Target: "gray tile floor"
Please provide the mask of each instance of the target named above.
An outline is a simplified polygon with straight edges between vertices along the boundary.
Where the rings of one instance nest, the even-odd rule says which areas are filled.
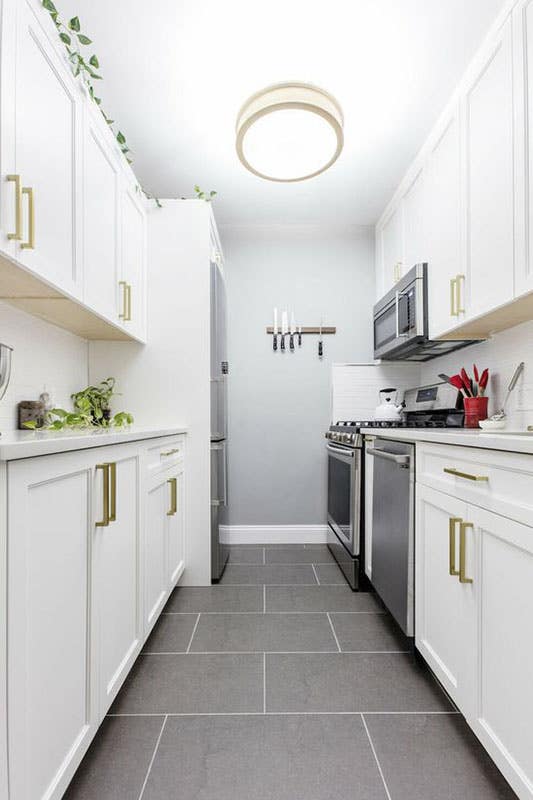
[[[66,794],[68,800],[247,800],[433,800],[511,800],[513,793],[429,672],[415,659],[406,640],[373,594],[351,592],[325,546],[235,546],[220,586],[204,588],[180,588],[175,591]]]

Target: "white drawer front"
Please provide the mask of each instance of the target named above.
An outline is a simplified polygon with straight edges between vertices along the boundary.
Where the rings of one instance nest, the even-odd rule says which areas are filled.
[[[184,457],[184,436],[178,437],[166,437],[163,439],[154,440],[146,446],[147,463],[147,467],[149,471],[170,467],[181,461]]]
[[[471,448],[422,443],[417,446],[417,481],[432,488],[443,491],[460,499],[533,527],[533,455],[509,453]]]

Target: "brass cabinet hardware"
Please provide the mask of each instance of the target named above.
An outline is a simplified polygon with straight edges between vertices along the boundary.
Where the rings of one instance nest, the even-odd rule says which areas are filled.
[[[462,583],[473,583],[473,579],[466,576],[466,529],[469,528],[473,529],[473,524],[469,522],[460,522],[460,544],[459,548],[460,552],[459,554],[460,558],[459,567],[459,581]]]
[[[458,313],[456,306],[456,292],[457,278],[452,278],[454,279],[450,279],[450,316],[457,317]]]
[[[456,545],[455,532],[457,523],[462,523],[462,518],[456,517],[449,518],[449,574],[452,576],[460,576],[460,571],[456,569],[455,552],[456,554]]]
[[[121,280],[118,285],[122,287],[122,311],[119,315],[119,319],[121,319],[126,322],[128,317],[127,292],[127,283]]]
[[[117,463],[113,462],[108,465],[110,474],[110,503],[109,522],[116,522],[116,495],[117,491],[116,486],[116,464]]]
[[[7,181],[14,182],[15,184],[15,233],[8,233],[6,237],[10,240],[22,240],[22,202],[21,179],[19,174],[10,174],[6,176]]]
[[[480,482],[489,482],[489,476],[473,475],[468,473],[462,472],[454,468],[443,468],[443,472],[444,472],[453,476],[473,481]]]
[[[398,282],[400,280],[401,276],[402,262],[397,262],[394,267],[393,277],[394,281],[394,282]]]
[[[98,464],[96,467],[97,470],[102,470],[103,476],[103,519],[95,523],[97,527],[107,527],[110,521],[109,504],[109,481],[110,475],[109,468],[109,464],[105,463],[106,464]]]
[[[462,314],[460,313],[465,313],[465,309],[462,304],[461,285],[461,281],[465,281],[465,274],[458,274],[456,277],[456,284],[457,302],[456,309],[457,315]]]
[[[179,452],[181,450],[178,448],[174,448],[167,451],[163,451],[161,452],[161,456],[170,456],[175,454]]]
[[[174,478],[168,479],[166,483],[170,484],[171,494],[171,506],[169,511],[167,511],[167,516],[172,516],[176,514],[177,510],[177,479],[175,476]]]
[[[130,284],[126,284],[127,309],[127,314],[126,321],[132,321],[132,288]]]
[[[34,191],[32,187],[24,187],[22,190],[22,194],[28,196],[28,212],[29,216],[28,229],[28,237],[27,241],[21,244],[21,249],[35,249],[35,214],[34,195]]]

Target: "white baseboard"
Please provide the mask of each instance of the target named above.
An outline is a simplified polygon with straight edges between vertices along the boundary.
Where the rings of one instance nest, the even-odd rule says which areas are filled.
[[[220,534],[222,542],[226,544],[320,544],[327,542],[327,525],[220,525]]]

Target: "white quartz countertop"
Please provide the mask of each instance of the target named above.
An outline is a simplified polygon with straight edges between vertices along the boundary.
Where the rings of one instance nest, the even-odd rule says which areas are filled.
[[[486,433],[480,430],[456,429],[386,429],[362,428],[361,432],[366,435],[371,435],[376,437],[413,442],[430,442],[512,452],[533,454],[533,432],[506,430],[499,433],[490,432]]]
[[[96,429],[72,431],[17,431],[5,432],[0,435],[0,461],[6,461],[51,454],[86,449],[103,446],[144,440],[187,433],[187,427],[147,428],[132,426],[124,429]]]

